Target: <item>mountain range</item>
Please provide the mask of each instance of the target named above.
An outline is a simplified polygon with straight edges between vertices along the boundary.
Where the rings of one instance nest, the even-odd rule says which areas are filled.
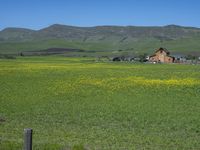
[[[180,53],[185,53],[200,52],[200,28],[190,27],[186,27],[175,25],[169,25],[160,27],[156,26],[147,27],[143,26],[106,26],[84,27],[79,27],[55,24],[48,27],[39,30],[35,30],[20,28],[6,28],[0,31],[0,53],[17,53],[25,51],[43,50],[50,48],[67,48],[78,49],[107,52],[113,52],[120,51],[138,53],[152,53],[156,48],[163,47],[167,48],[173,52]]]

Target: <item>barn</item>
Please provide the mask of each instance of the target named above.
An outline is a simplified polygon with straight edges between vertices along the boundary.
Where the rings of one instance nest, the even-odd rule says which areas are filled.
[[[158,51],[157,49],[153,55],[149,56],[149,60],[150,62],[165,63],[173,63],[174,61],[174,57],[170,56],[170,52],[165,48],[159,48]]]

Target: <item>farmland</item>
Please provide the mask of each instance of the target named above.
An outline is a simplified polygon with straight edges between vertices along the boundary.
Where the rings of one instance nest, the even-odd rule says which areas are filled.
[[[71,58],[51,56],[51,57],[20,57],[15,60],[0,60],[0,150],[17,150],[22,148],[23,142],[23,128],[33,128],[34,132],[33,139],[33,146],[34,150],[39,150],[48,149],[52,150],[67,149],[96,149],[100,150],[135,149],[200,149],[200,65],[156,64],[144,64],[100,62],[95,62],[93,58]]]

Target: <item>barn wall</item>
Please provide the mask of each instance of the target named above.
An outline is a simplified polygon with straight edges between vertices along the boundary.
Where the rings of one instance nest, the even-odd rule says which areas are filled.
[[[149,61],[154,62],[154,61],[157,62],[169,63],[173,63],[173,58],[169,56],[166,56],[166,52],[165,54],[157,52],[155,56],[150,57]]]

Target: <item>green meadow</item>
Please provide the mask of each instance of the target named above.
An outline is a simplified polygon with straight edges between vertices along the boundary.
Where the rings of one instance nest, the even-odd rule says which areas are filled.
[[[20,57],[14,60],[10,60],[0,59],[0,150],[20,150],[23,146],[23,132],[24,128],[33,128],[33,149],[36,150],[109,150],[119,150],[132,149],[141,150],[145,149],[158,150],[164,149],[189,150],[196,150],[200,149],[200,65],[158,64],[139,64],[120,62],[116,63],[112,62],[97,62],[92,58],[68,58],[60,56],[50,57]]]

